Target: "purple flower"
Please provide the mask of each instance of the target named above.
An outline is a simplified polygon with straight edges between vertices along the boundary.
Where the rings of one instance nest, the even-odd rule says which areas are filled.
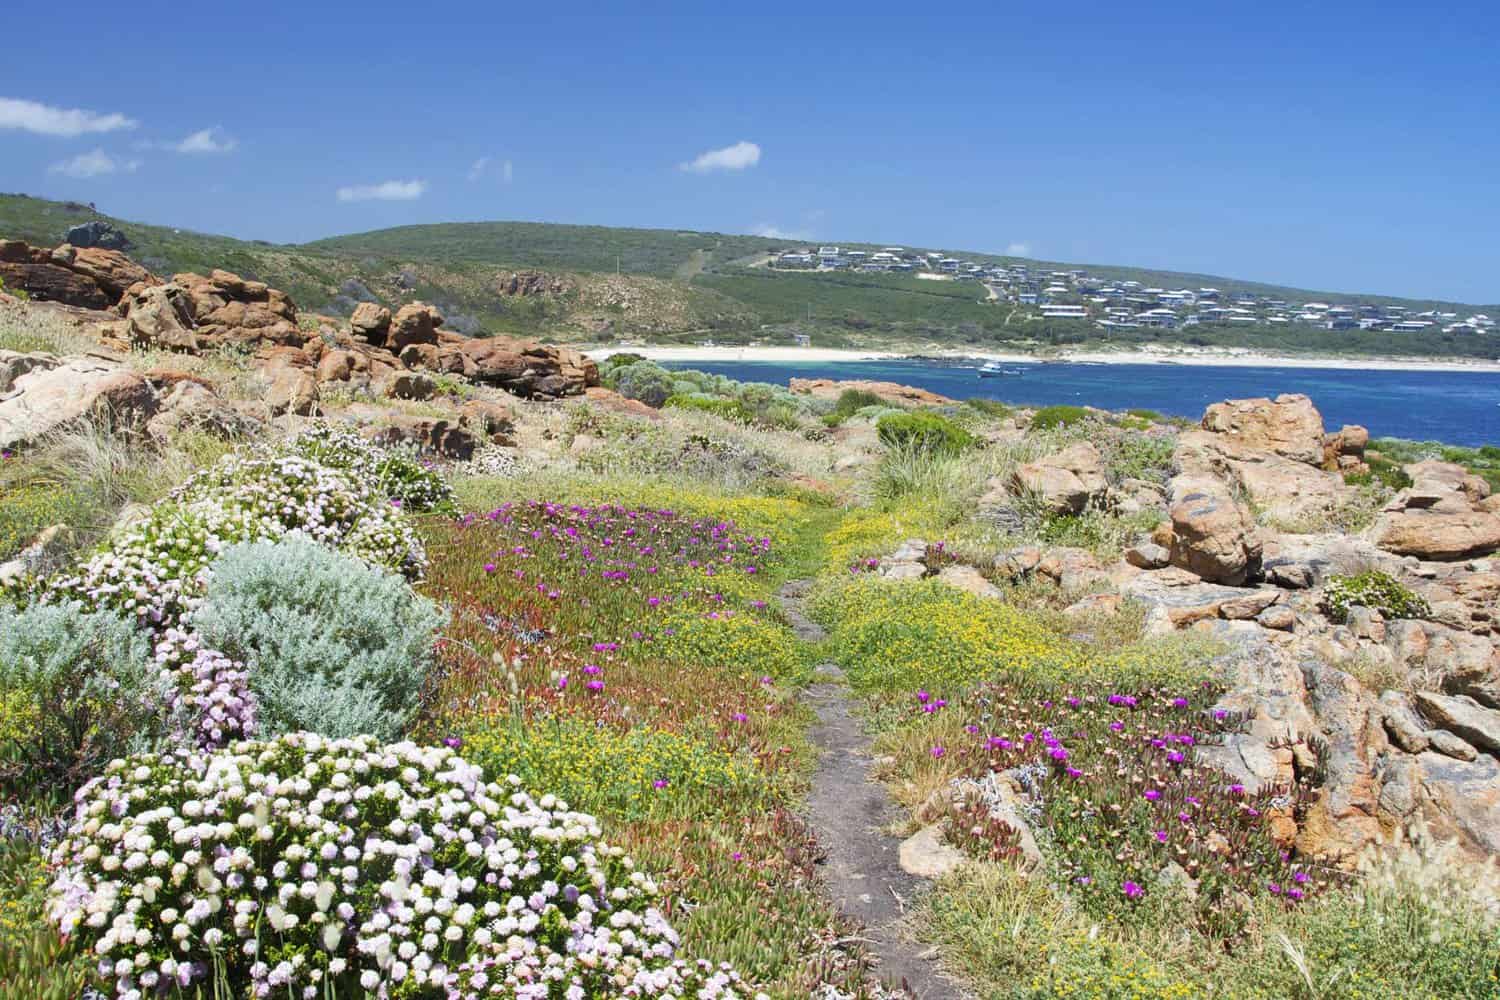
[[[1143,793],[1143,797],[1149,801],[1155,802],[1160,799],[1161,794],[1159,790],[1154,788],[1148,788]]]
[[[1143,895],[1144,890],[1139,884],[1133,881],[1127,880],[1122,884],[1122,891],[1125,896],[1130,899],[1135,899]]]
[[[662,789],[667,787],[669,783],[667,779],[659,778],[653,781],[653,788],[658,789]]]
[[[945,748],[941,745],[933,746],[930,752],[933,758],[937,759],[943,757],[946,752]]]
[[[1169,835],[1167,831],[1163,830],[1155,831],[1155,837],[1159,843],[1166,843],[1169,839]]]
[[[461,737],[455,736],[448,736],[443,739],[443,745],[448,748],[457,751],[462,749],[463,741]]]

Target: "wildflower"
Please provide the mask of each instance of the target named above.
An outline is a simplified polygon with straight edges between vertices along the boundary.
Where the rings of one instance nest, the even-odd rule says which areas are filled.
[[[930,752],[933,758],[937,759],[941,758],[945,755],[946,751],[944,747],[940,745],[933,746]]]
[[[1122,893],[1129,899],[1135,899],[1140,897],[1144,891],[1141,885],[1133,881],[1127,880],[1122,884]]]
[[[1149,801],[1155,802],[1160,799],[1161,795],[1160,791],[1155,788],[1148,788],[1143,793],[1143,797]]]
[[[1169,833],[1165,830],[1158,830],[1154,832],[1156,840],[1161,843],[1166,843],[1169,839]]]
[[[483,571],[487,574],[492,574],[496,572],[497,568],[493,562],[489,562],[483,565]]]
[[[461,737],[457,736],[448,736],[443,739],[443,745],[452,750],[458,751],[462,749],[463,745],[463,741]]]

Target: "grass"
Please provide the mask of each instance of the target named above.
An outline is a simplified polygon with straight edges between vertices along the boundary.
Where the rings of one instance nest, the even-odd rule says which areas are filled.
[[[0,462],[0,559],[10,558],[43,529],[55,525],[65,526],[70,543],[62,549],[87,547],[104,534],[121,508],[128,504],[149,504],[163,497],[195,470],[209,464],[228,451],[231,445],[203,432],[186,432],[160,448],[91,424],[53,434],[22,453]]]

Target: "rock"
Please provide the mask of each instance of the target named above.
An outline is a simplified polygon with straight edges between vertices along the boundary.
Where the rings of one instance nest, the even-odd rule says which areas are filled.
[[[1163,546],[1147,541],[1125,550],[1124,559],[1128,564],[1143,569],[1158,569],[1169,565],[1171,555],[1170,550]]]
[[[1308,465],[1320,465],[1324,456],[1324,430],[1321,416],[1307,396],[1299,394],[1282,394],[1275,399],[1257,398],[1225,401],[1208,407],[1201,424],[1205,430],[1228,437],[1238,443],[1260,451],[1267,451],[1288,459]]]
[[[190,377],[174,381],[159,399],[158,411],[146,422],[146,432],[157,441],[166,441],[187,430],[200,430],[225,439],[232,439],[250,435],[258,426],[257,421],[241,413],[211,389]],[[160,378],[153,375],[153,382]]]
[[[1450,731],[1478,749],[1500,757],[1500,712],[1483,706],[1471,698],[1463,695],[1448,696],[1428,691],[1420,691],[1413,695],[1419,712],[1438,727]]]
[[[1084,591],[1094,586],[1111,582],[1108,575],[1089,551],[1080,548],[1060,547],[1046,551],[1036,565],[1035,572],[1050,579],[1065,591],[1072,592]]]
[[[34,368],[17,377],[0,400],[0,447],[14,448],[85,420],[108,424],[120,431],[140,430],[156,409],[156,396],[146,378],[117,363],[89,357],[70,358],[55,366]]]
[[[87,309],[104,310],[115,304],[111,297],[91,279],[63,267],[48,263],[16,263],[0,259],[0,282],[10,289],[24,291],[33,300],[39,302],[55,302]]]
[[[491,337],[444,344],[440,354],[462,361],[464,374],[474,381],[498,387],[527,398],[552,399],[581,394],[589,387],[599,384],[597,365],[581,353],[567,348],[543,346],[534,342],[501,337]]]
[[[956,400],[919,388],[883,381],[791,378],[788,383],[790,392],[836,400],[844,391],[853,390],[872,393],[884,401],[899,406],[915,404],[920,405],[945,405],[956,404]]]
[[[1308,705],[1316,715],[1318,730],[1326,742],[1323,792],[1310,809],[1298,837],[1298,846],[1310,856],[1334,856],[1351,850],[1358,851],[1381,841],[1383,833],[1378,815],[1380,790],[1377,768],[1389,744],[1383,722],[1385,712],[1351,675],[1315,660],[1306,660],[1301,666],[1308,693]]]
[[[1174,463],[1181,473],[1195,478],[1219,480],[1245,496],[1263,513],[1277,519],[1292,521],[1329,514],[1353,497],[1353,490],[1344,484],[1341,476],[1253,445],[1238,437],[1197,430],[1179,434],[1174,451]]]
[[[1371,530],[1372,536],[1380,548],[1403,555],[1412,555],[1424,560],[1457,560],[1490,553],[1500,549],[1500,515],[1477,510],[1459,511],[1443,511],[1427,508],[1392,508],[1388,507]]]
[[[1242,584],[1260,567],[1261,547],[1250,513],[1217,482],[1177,477],[1172,484],[1173,501],[1169,511],[1172,523],[1171,563],[1197,574],[1207,581],[1232,585]]]
[[[368,302],[360,302],[355,308],[350,318],[350,327],[355,336],[375,346],[385,346],[392,321],[392,315],[389,309],[376,303]]]
[[[1125,582],[1120,589],[1122,594],[1151,608],[1163,608],[1172,624],[1179,627],[1198,621],[1221,617],[1252,618],[1280,598],[1277,590],[1250,590],[1185,579],[1170,570],[1146,571]],[[1232,615],[1223,615],[1226,606],[1232,610]]]
[[[366,435],[383,444],[405,443],[415,445],[419,450],[434,453],[461,461],[468,461],[474,454],[477,442],[470,430],[451,421],[389,412],[381,414],[383,425],[365,430]]]
[[[19,377],[31,371],[55,368],[61,363],[57,357],[43,352],[23,353],[5,350],[0,350],[0,394],[8,392]]]
[[[386,394],[395,399],[424,400],[431,399],[436,391],[436,385],[430,377],[416,372],[404,372],[396,375],[391,379]]]
[[[1346,626],[1354,636],[1383,644],[1386,636],[1386,625],[1384,617],[1376,610],[1365,606],[1356,605],[1349,607]]]
[[[149,271],[123,254],[114,250],[101,248],[80,248],[65,245],[55,248],[49,255],[50,262],[93,280],[111,301],[112,306],[129,289],[138,284],[151,285],[158,283],[158,279]]]
[[[1096,615],[1112,615],[1119,612],[1123,604],[1122,598],[1118,594],[1106,593],[1100,593],[1087,596],[1063,609],[1063,614],[1072,617],[1080,617]]]
[[[133,245],[126,235],[114,226],[102,220],[94,220],[69,227],[64,236],[65,242],[75,247],[86,248],[96,247],[116,251],[129,251]]]
[[[1297,616],[1294,610],[1286,605],[1276,604],[1268,607],[1255,616],[1255,620],[1264,628],[1282,631],[1293,631],[1297,623]]]
[[[1000,553],[996,556],[994,565],[996,573],[1003,578],[1013,580],[1024,578],[1036,569],[1042,558],[1042,550],[1036,546],[1023,546]]]
[[[1470,744],[1458,736],[1445,730],[1430,730],[1424,734],[1433,751],[1456,760],[1470,762],[1478,759],[1478,751]]]
[[[1407,753],[1416,754],[1424,752],[1432,743],[1426,732],[1426,728],[1410,707],[1405,696],[1395,691],[1385,691],[1379,696],[1383,712],[1383,723],[1387,733],[1394,744]]]
[[[510,408],[501,403],[476,398],[467,400],[460,407],[460,423],[482,436],[490,439],[496,443],[509,443],[509,436],[514,429],[513,414]]]
[[[434,307],[421,303],[412,303],[400,307],[390,321],[386,345],[391,351],[399,353],[410,344],[437,344],[437,329],[444,322],[441,313]]]
[[[904,871],[911,875],[926,879],[937,879],[953,871],[967,863],[967,857],[959,850],[943,841],[944,823],[939,822],[925,827],[902,842],[898,849],[899,864]]]
[[[1088,506],[1104,501],[1108,487],[1101,456],[1096,447],[1087,441],[1079,441],[1058,452],[1019,466],[1013,475],[1012,489],[1037,497],[1048,511],[1055,514],[1081,514]]]
[[[117,338],[131,347],[157,348],[188,353],[197,353],[201,347],[193,329],[196,323],[192,315],[191,304],[180,287],[172,284],[140,288],[131,292],[127,318],[120,323]]]
[[[1369,440],[1368,429],[1358,425],[1345,425],[1337,432],[1326,435],[1324,441],[1323,468],[1329,471],[1363,471],[1369,469],[1363,460]]]
[[[1395,759],[1387,768],[1380,804],[1402,820],[1420,817],[1433,840],[1455,844],[1476,861],[1500,854],[1500,762],[1487,756],[1465,761],[1430,751],[1416,756]]]
[[[881,578],[894,581],[913,580],[920,580],[926,576],[926,567],[919,563],[909,562],[889,563],[891,564],[882,563],[878,571]]]
[[[281,364],[262,370],[270,382],[264,398],[269,411],[273,416],[288,413],[299,415],[309,415],[320,398],[316,380],[311,373],[287,364]]]
[[[1428,647],[1428,639],[1422,623],[1410,620],[1398,620],[1386,624],[1386,643],[1396,662],[1408,667],[1421,663],[1426,658]]]
[[[1222,618],[1229,620],[1246,620],[1255,619],[1281,599],[1282,595],[1280,591],[1274,588],[1263,588],[1249,591],[1241,591],[1239,595],[1224,601],[1219,605],[1219,613]]]
[[[1465,467],[1459,464],[1430,459],[1404,466],[1403,470],[1413,480],[1412,491],[1416,493],[1441,494],[1451,492],[1462,493],[1470,503],[1477,503],[1490,496],[1491,490],[1486,480],[1469,472]]]
[[[939,582],[982,598],[999,599],[1003,593],[992,583],[983,577],[979,571],[973,567],[961,565],[950,565],[940,570],[937,575]]]
[[[584,395],[591,403],[612,411],[659,422],[664,417],[660,411],[638,400],[629,399],[610,389],[600,386],[590,386],[585,389]],[[843,471],[853,466],[846,464],[840,469],[840,463],[863,464],[859,455],[844,455],[835,463],[834,471]]]

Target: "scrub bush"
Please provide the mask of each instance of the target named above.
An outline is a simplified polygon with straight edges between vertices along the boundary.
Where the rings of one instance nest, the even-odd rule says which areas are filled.
[[[106,611],[89,612],[76,603],[32,606],[18,611],[0,606],[0,792],[25,798],[56,793],[68,794],[112,758],[151,745],[159,736],[163,691],[151,659],[149,641],[126,620]]]
[[[215,563],[203,602],[190,619],[206,645],[246,664],[264,735],[305,729],[334,737],[368,734],[387,739],[399,735],[415,711],[431,659],[432,636],[442,617],[431,602],[413,592],[402,577],[380,571],[298,537],[275,542],[240,545],[228,549]]]
[[[1385,617],[1391,619],[1425,619],[1432,613],[1427,601],[1384,572],[1372,570],[1355,576],[1334,576],[1326,583],[1322,597],[1322,606],[1331,619],[1338,623],[1346,622],[1350,607],[1364,606],[1380,612]]]
[[[936,413],[926,411],[888,414],[878,419],[877,430],[880,441],[890,449],[908,448],[920,452],[947,454],[957,454],[977,444],[974,436],[952,421]]]

